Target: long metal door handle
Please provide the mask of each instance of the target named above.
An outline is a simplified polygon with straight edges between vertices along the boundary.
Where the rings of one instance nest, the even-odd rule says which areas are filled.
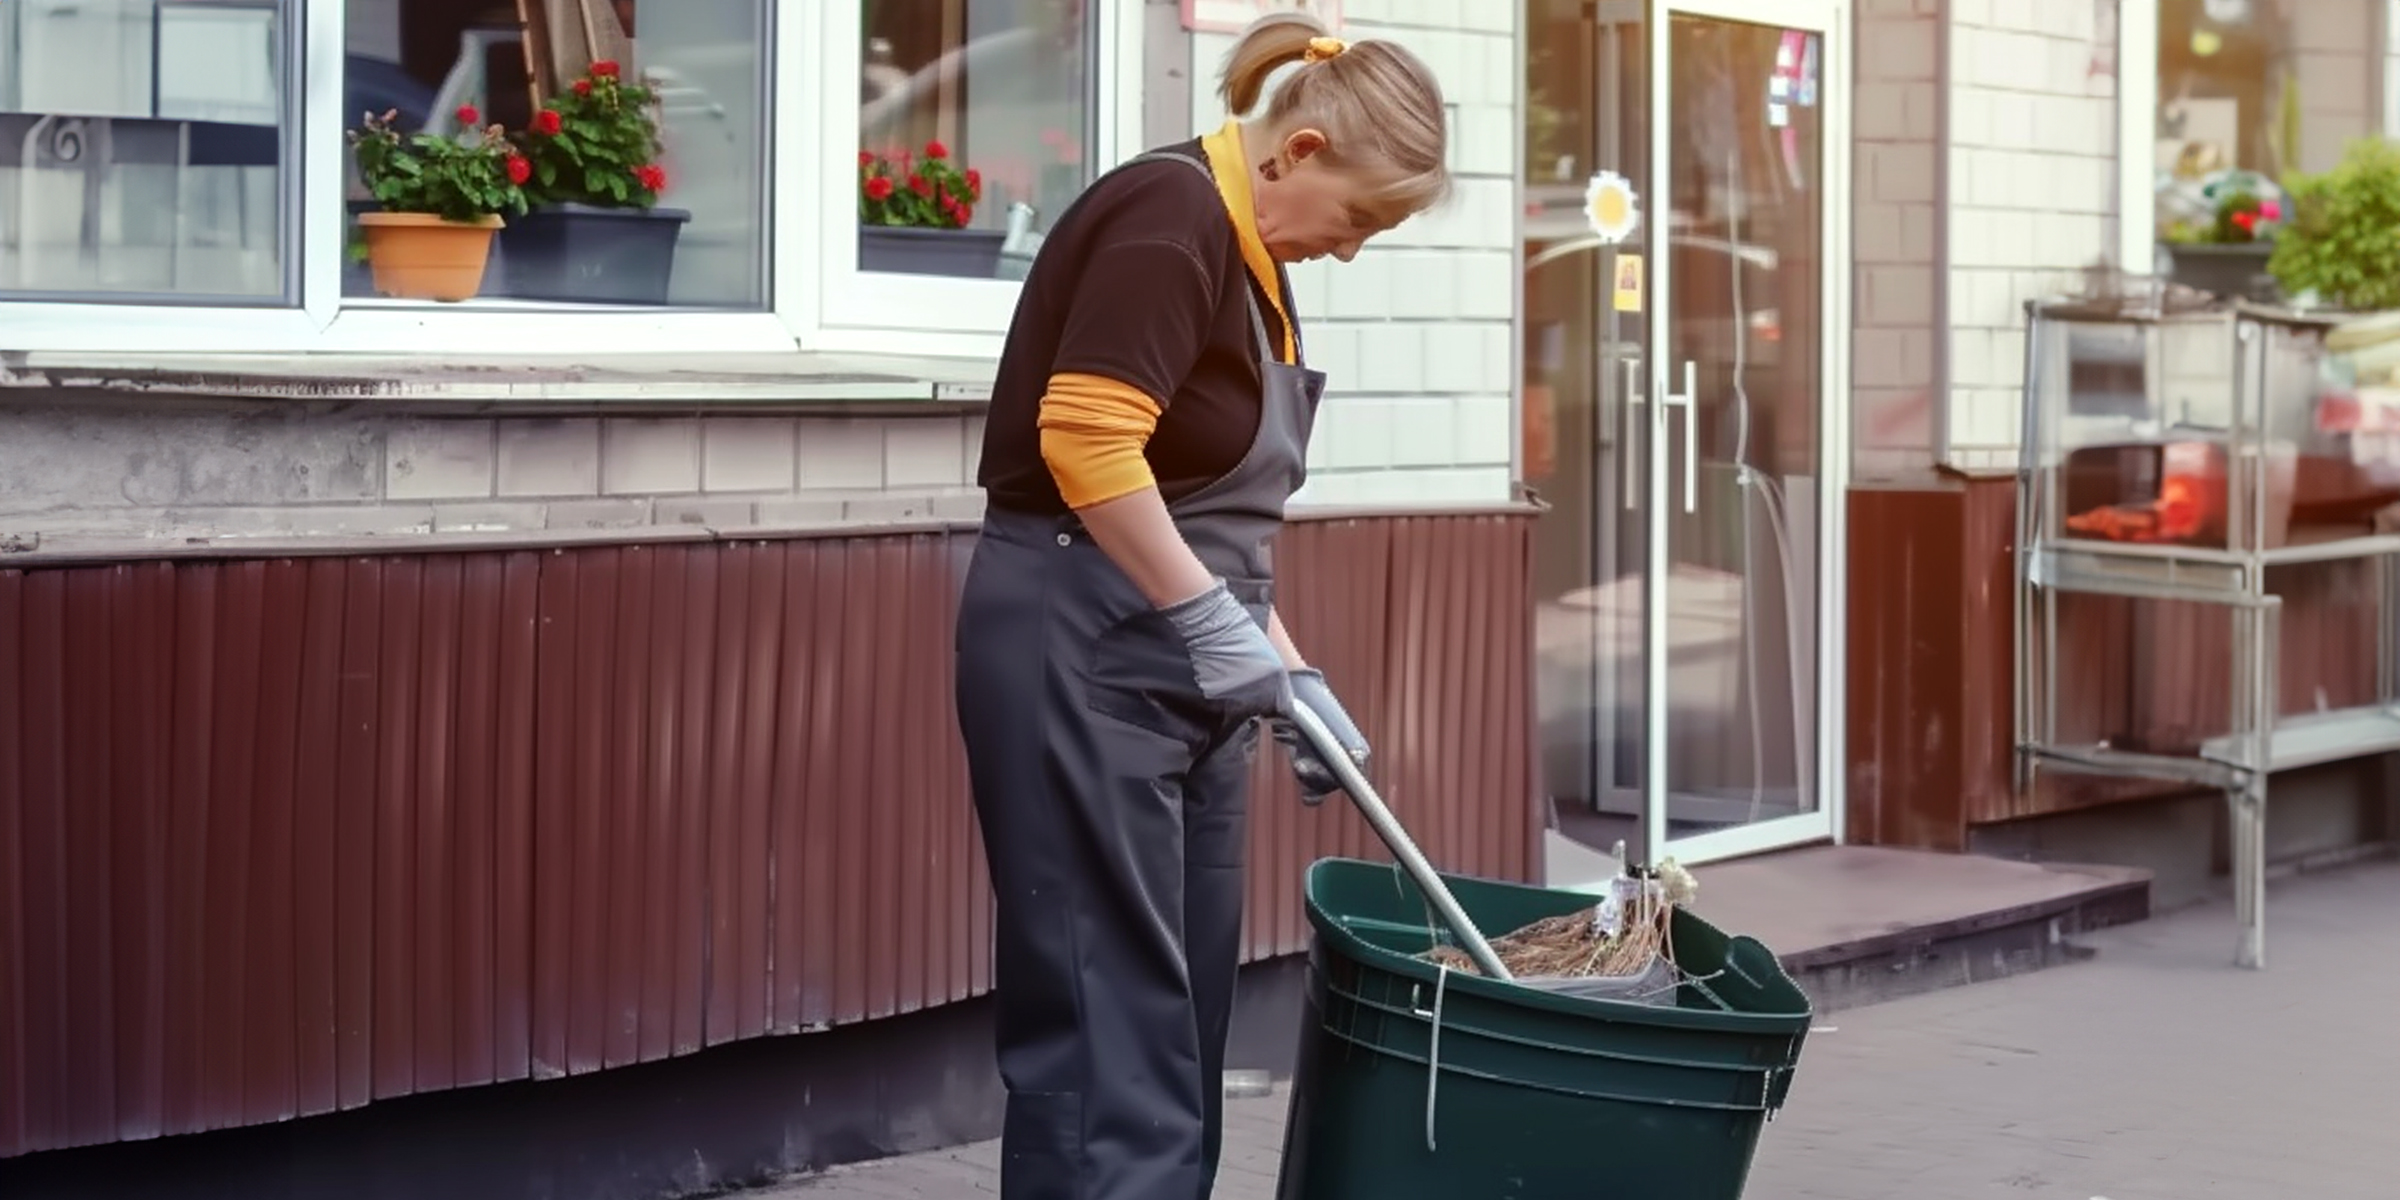
[[[1631,512],[1637,508],[1636,469],[1635,455],[1636,437],[1635,410],[1646,402],[1639,388],[1640,362],[1629,357],[1623,363],[1625,377],[1622,404],[1623,435],[1620,442],[1619,455],[1624,509]]]
[[[1681,408],[1683,424],[1683,511],[1687,514],[1696,513],[1696,364],[1688,359],[1682,365],[1682,393],[1665,396],[1665,404]]]

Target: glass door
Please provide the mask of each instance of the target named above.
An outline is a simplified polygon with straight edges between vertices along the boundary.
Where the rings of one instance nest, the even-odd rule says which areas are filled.
[[[1522,477],[1549,507],[1535,526],[1536,663],[1541,774],[1557,833],[1595,853],[1639,843],[1648,773],[1647,564],[1649,553],[1646,378],[1651,333],[1640,198],[1649,193],[1650,149],[1647,0],[1528,0],[1525,198]],[[1552,865],[1583,883],[1614,871],[1587,854]]]
[[[1827,83],[1848,77],[1838,0],[1659,0],[1649,15],[1649,279],[1648,378],[1638,405],[1646,419],[1644,603],[1643,853],[1697,862],[1825,838],[1833,833],[1831,715],[1838,702],[1828,647],[1839,643],[1833,549],[1842,489],[1839,430],[1842,411],[1847,256],[1839,215],[1846,212],[1845,95]]]

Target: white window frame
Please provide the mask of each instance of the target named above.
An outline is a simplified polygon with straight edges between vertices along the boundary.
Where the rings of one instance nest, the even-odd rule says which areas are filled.
[[[307,353],[448,353],[452,355],[647,353],[789,353],[802,323],[791,318],[817,302],[816,250],[824,235],[815,225],[809,150],[821,137],[813,101],[827,74],[858,71],[816,59],[823,12],[850,7],[820,0],[773,0],[768,71],[768,195],[766,230],[768,293],[759,310],[515,310],[487,305],[402,305],[374,300],[344,302],[341,294],[343,158],[343,52],[346,48],[346,0],[298,0],[299,186],[285,192],[300,197],[300,301],[297,308],[282,302],[153,302],[109,300],[0,300],[0,350],[136,357],[145,353],[239,353],[244,356]],[[851,101],[849,125],[857,125],[857,101]]]
[[[135,356],[146,353],[574,354],[790,352],[796,348],[994,357],[1018,291],[1017,283],[861,274],[856,269],[851,170],[820,170],[830,146],[847,162],[858,119],[858,57],[823,50],[859,45],[856,0],[770,0],[768,166],[767,305],[758,311],[647,309],[540,309],[345,301],[341,294],[344,99],[346,0],[298,0],[301,239],[300,305],[13,300],[0,295],[0,350]],[[1141,0],[1101,0],[1091,8],[1102,45],[1094,80],[1100,163],[1118,161],[1140,150],[1143,46]]]
[[[789,19],[779,27],[778,48],[787,58],[805,54],[810,44],[850,53],[817,56],[814,62],[830,68],[779,94],[776,185],[782,214],[803,236],[787,237],[776,247],[777,311],[785,317],[792,336],[806,348],[846,352],[995,357],[1021,288],[1016,281],[863,272],[857,267],[855,171],[860,108],[859,53],[863,23],[857,0],[783,0],[785,14],[814,7],[818,20]],[[1095,145],[1087,158],[1094,174],[1141,151],[1144,56],[1142,0],[1099,0],[1088,7],[1098,51],[1093,74]]]
[[[2158,0],[2119,0],[2117,14],[2116,83],[2117,87],[2118,261],[2121,268],[2132,275],[2149,276],[2155,273],[2159,252],[2156,242],[2156,193],[2154,160],[2159,103],[2160,17]]]

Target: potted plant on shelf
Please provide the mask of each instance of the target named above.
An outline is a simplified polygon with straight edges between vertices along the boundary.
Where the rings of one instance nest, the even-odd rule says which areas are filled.
[[[983,198],[980,172],[959,167],[939,140],[927,142],[920,158],[899,150],[880,154],[861,150],[858,161],[859,213],[858,262],[864,271],[947,275],[980,278],[995,278],[1005,231],[968,229],[976,204]]]
[[[2255,171],[2217,171],[2201,182],[2184,206],[2185,215],[2169,220],[2165,233],[2173,280],[2187,286],[2220,295],[2272,301],[2276,287],[2266,268],[2277,237],[2286,220],[2289,208],[2279,187]]]
[[[353,155],[363,185],[379,209],[356,216],[376,291],[397,298],[455,302],[471,298],[480,291],[494,233],[505,225],[501,213],[518,214],[526,209],[521,184],[530,177],[531,167],[515,150],[498,124],[484,126],[471,106],[457,114],[466,131],[454,137],[422,132],[404,136],[393,127],[397,112],[366,116],[363,128],[349,133]]]
[[[2291,220],[2278,238],[2266,267],[2297,302],[2359,313],[2400,309],[2400,146],[2383,138],[2366,138],[2353,144],[2341,162],[2325,173],[2294,178],[2291,187]]]
[[[535,113],[517,141],[533,172],[527,187],[531,211],[500,234],[503,285],[509,295],[526,298],[657,305],[668,302],[677,241],[690,212],[657,206],[669,180],[658,162],[660,145],[655,96],[650,89],[625,80],[619,63],[601,59]]]

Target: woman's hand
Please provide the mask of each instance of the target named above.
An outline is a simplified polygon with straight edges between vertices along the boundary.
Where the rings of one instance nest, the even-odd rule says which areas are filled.
[[[1201,694],[1243,718],[1275,716],[1289,712],[1293,701],[1293,682],[1260,624],[1220,580],[1213,580],[1210,588],[1196,597],[1167,606],[1162,611],[1185,644]]]
[[[1289,671],[1296,705],[1306,705],[1324,724],[1337,743],[1363,775],[1372,754],[1365,738],[1332,691],[1322,672],[1310,667],[1297,648],[1278,612],[1271,611],[1266,631]],[[1336,773],[1289,719],[1275,720],[1272,731],[1291,756],[1303,801],[1312,806],[1343,788]]]
[[[1201,694],[1241,717],[1272,716],[1288,712],[1293,697],[1284,659],[1259,622],[1196,557],[1177,531],[1155,486],[1079,510],[1077,514],[1096,543],[1173,626],[1189,652]]]
[[[1371,756],[1371,749],[1359,729],[1335,696],[1321,672],[1309,667],[1290,672],[1295,704],[1306,706],[1326,727],[1339,747],[1363,775]],[[1343,789],[1338,775],[1290,720],[1274,721],[1274,734],[1289,752],[1304,803],[1315,806],[1326,796]]]

